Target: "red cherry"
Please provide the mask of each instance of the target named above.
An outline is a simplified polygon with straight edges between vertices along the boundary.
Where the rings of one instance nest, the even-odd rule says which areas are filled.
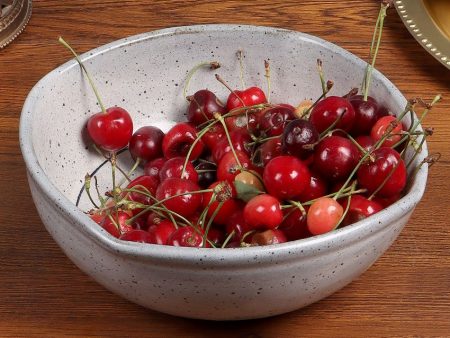
[[[107,216],[100,225],[103,228],[116,238],[120,238],[120,235],[133,230],[132,226],[127,224],[126,221],[130,219],[131,217],[129,213],[122,211],[116,211],[118,212],[113,211],[110,216]]]
[[[328,187],[327,183],[320,175],[313,171],[311,173],[311,178],[308,185],[306,187],[299,195],[293,199],[301,202],[305,202],[313,200],[323,196],[327,194]]]
[[[313,236],[309,231],[307,225],[307,219],[306,212],[304,215],[301,210],[297,208],[293,209],[295,210],[289,209],[287,216],[284,219],[279,228],[284,233],[286,237],[289,241],[301,239]]]
[[[243,131],[252,133],[256,134],[258,131],[258,125],[259,117],[261,113],[259,112],[247,112],[240,110],[236,110],[229,113],[231,114],[225,118],[225,122],[228,130],[231,131]]]
[[[346,98],[335,96],[330,96],[318,102],[311,111],[310,117],[310,121],[316,128],[319,133],[321,133],[331,126],[336,120],[340,118],[334,128],[342,129],[349,132],[353,126],[355,119],[355,112],[351,104]]]
[[[165,179],[174,177],[186,179],[190,180],[196,183],[198,182],[198,175],[194,167],[191,162],[187,162],[183,177],[181,176],[186,158],[184,157],[175,157],[166,161],[159,172],[159,176],[160,182],[164,181]]]
[[[373,138],[367,135],[360,135],[355,138],[355,141],[367,152],[371,152],[374,148],[376,142],[375,141]],[[361,158],[363,155],[364,154],[361,154]]]
[[[373,200],[370,200],[365,197],[361,195],[352,195],[349,208],[345,217],[343,221],[343,225],[347,225],[355,223],[372,215],[382,210],[384,208],[379,203]],[[348,203],[348,198],[344,198],[342,204],[344,211],[347,207]]]
[[[338,202],[331,198],[326,197],[322,197],[314,202],[310,207],[307,214],[307,225],[310,232],[314,235],[324,234],[333,230],[337,227],[338,223],[342,216],[344,211],[342,207]]]
[[[310,183],[311,176],[309,170],[306,165],[297,158],[293,156],[279,156],[272,159],[266,166],[264,170],[263,179],[264,184],[269,194],[281,200],[291,199],[303,192]]]
[[[164,137],[162,145],[162,148],[164,156],[169,159],[175,157],[183,156],[186,157],[192,145],[197,138],[197,130],[191,125],[187,123],[176,123],[167,133]],[[194,147],[192,151],[190,156],[190,160],[194,160],[198,158],[202,153],[204,149],[204,144],[200,139]]]
[[[168,245],[186,247],[199,247],[208,246],[207,242],[204,243],[203,233],[202,235],[201,231],[191,226],[184,226],[186,227],[181,227],[172,233],[168,240]]]
[[[233,152],[228,152],[223,156],[218,165],[217,172],[217,177],[218,181],[227,181],[231,183],[233,182],[235,177],[242,171],[237,162]],[[252,169],[253,167],[251,161],[245,153],[241,151],[236,151],[236,155],[240,162],[240,163],[244,169]]]
[[[252,142],[250,135],[246,131],[242,130],[235,130],[230,132],[230,136],[231,142],[235,150],[244,152],[248,155],[248,143]],[[212,155],[215,162],[219,163],[220,161],[226,153],[231,152],[231,147],[227,137],[225,136],[219,141],[217,143],[212,149]]]
[[[199,186],[194,181],[178,178],[169,178],[161,182],[156,191],[156,198],[160,201],[165,199],[169,199],[162,203],[168,209],[185,217],[187,217],[194,214],[201,205],[202,201],[202,195],[199,193],[195,193],[191,194],[190,192],[194,192],[200,190]],[[171,197],[172,196],[183,194],[183,195],[175,197]]]
[[[283,217],[279,201],[274,197],[270,195],[266,194],[262,194],[254,197],[247,203],[244,209],[244,218],[246,222],[251,229],[273,229],[277,227],[281,224]]]
[[[265,166],[268,162],[274,158],[283,154],[282,148],[281,137],[278,138],[270,139],[265,142],[257,148],[255,152],[254,161],[256,165],[261,166]]]
[[[226,224],[226,231],[229,236],[232,232],[233,233],[232,240],[235,240],[240,241],[244,235],[248,232],[252,230],[252,228],[246,223],[243,210],[239,209],[229,216],[229,217]]]
[[[219,247],[223,243],[225,239],[225,235],[223,230],[216,227],[211,227],[208,231],[207,236],[207,240],[208,238],[209,242],[213,243],[215,247]]]
[[[128,232],[123,234],[119,237],[121,240],[128,241],[143,243],[153,243],[152,239],[150,235],[147,231],[141,230],[132,230]]]
[[[292,110],[289,108],[281,106],[278,106],[265,109],[259,117],[259,129],[266,135],[270,137],[277,136],[282,134],[285,126],[291,121],[295,119],[295,116]]]
[[[224,114],[226,111],[224,104],[217,98],[215,94],[208,90],[204,89],[196,92],[190,99],[190,103],[188,109],[187,115],[188,121],[192,123],[197,126],[214,118],[213,115],[215,113]]]
[[[282,230],[276,229],[270,229],[260,232],[258,232],[252,235],[251,240],[251,245],[261,246],[277,244],[283,243],[287,242],[287,239],[285,235]]]
[[[132,192],[127,193],[127,199],[141,204],[148,205],[152,205],[154,201],[148,194],[154,196],[159,182],[155,177],[151,176],[142,175],[137,177],[133,180],[127,185],[126,189],[130,189],[137,190]],[[144,210],[142,208],[132,210],[134,215]],[[142,193],[138,192],[141,191]]]
[[[383,147],[391,147],[397,143],[402,137],[401,132],[403,131],[403,127],[400,122],[396,121],[396,117],[392,116],[384,116],[377,121],[372,128],[370,136],[376,141],[379,141],[386,133],[388,129],[392,125],[396,126],[392,130],[391,135],[384,140],[382,144]]]
[[[316,129],[312,123],[306,120],[300,119],[295,119],[288,124],[284,129],[282,137],[282,148],[284,152],[285,152],[303,159],[307,157],[311,154],[313,150],[313,146],[318,142],[319,138],[319,134]]]
[[[128,112],[122,108],[118,107],[113,107],[106,109],[106,113],[102,112],[94,114],[88,119],[87,128],[89,135],[96,145],[107,151],[116,152],[127,146],[132,136],[133,128],[133,122]]]
[[[355,112],[355,121],[352,129],[351,130],[352,135],[368,134],[378,118],[378,105],[376,100],[368,95],[366,102],[363,95],[353,95],[349,100]]]
[[[215,124],[211,126],[210,126],[207,132],[202,136],[202,140],[206,146],[209,150],[213,150],[219,141],[223,140],[226,136],[223,126],[220,124]]]
[[[217,224],[224,225],[227,223],[229,216],[240,209],[240,204],[236,199],[231,198],[232,190],[230,184],[226,181],[221,182],[215,182],[208,188],[213,189],[220,184],[229,186],[222,189],[227,192],[224,193],[219,193],[217,196],[215,201],[210,204],[214,192],[205,192],[203,195],[203,207],[205,208],[209,205],[207,212],[208,218],[211,218],[218,207],[220,200],[224,200],[221,207],[214,218],[213,222]]]
[[[401,193],[388,197],[383,197],[375,196],[373,199],[373,201],[377,202],[379,204],[384,208],[386,208],[388,207],[397,201],[402,197]]]
[[[251,106],[259,104],[266,103],[267,101],[266,97],[264,93],[260,88],[256,87],[250,87],[243,91],[237,90],[230,94],[227,101],[227,107],[228,111],[237,108],[245,106]]]
[[[176,227],[175,226],[171,221],[167,220],[161,220],[158,224],[154,224],[149,227],[148,232],[152,240],[152,243],[162,245],[167,245],[168,240],[171,235],[176,231]]]
[[[152,160],[162,156],[162,143],[164,136],[164,134],[159,128],[151,126],[146,126],[140,128],[133,134],[129,143],[129,150],[132,157],[135,161],[139,158],[142,162],[144,164]]]
[[[367,189],[369,193],[373,193],[375,191],[384,183],[383,187],[377,192],[377,196],[384,197],[388,197],[396,195],[402,191],[406,184],[407,174],[406,167],[398,152],[391,148],[387,147],[382,147],[372,152],[371,155],[372,159],[361,165],[357,172],[357,178],[360,186]]]
[[[167,160],[167,159],[161,157],[153,160],[144,165],[144,173],[145,175],[155,177],[159,182],[159,173],[162,167]]]
[[[332,181],[346,179],[357,164],[360,156],[358,148],[350,140],[340,136],[331,136],[323,139],[315,148],[314,161],[314,168],[325,178]]]

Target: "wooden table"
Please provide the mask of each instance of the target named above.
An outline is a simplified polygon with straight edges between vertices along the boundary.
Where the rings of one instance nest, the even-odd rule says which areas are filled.
[[[295,312],[269,319],[228,323],[197,321],[177,318],[147,310],[115,296],[82,273],[67,259],[44,229],[31,199],[18,142],[18,123],[23,102],[30,89],[45,74],[68,59],[67,51],[56,43],[57,36],[63,35],[81,52],[130,35],[172,26],[213,23],[241,23],[281,27],[310,33],[338,44],[363,58],[367,58],[372,29],[378,10],[378,0],[342,1],[297,1],[263,0],[256,1],[214,0],[155,1],[149,0],[122,1],[108,0],[35,0],[32,18],[24,33],[11,45],[0,53],[0,336],[54,336],[67,335],[90,336],[153,336],[157,337],[184,336],[288,337],[297,336],[450,336],[450,214],[449,210],[450,176],[450,100],[443,100],[427,118],[425,125],[435,127],[435,133],[428,143],[432,152],[440,152],[443,159],[432,168],[427,191],[410,222],[392,247],[379,261],[357,280],[325,300]],[[395,10],[390,10],[377,65],[403,92],[407,98],[420,97],[430,99],[438,92],[450,98],[450,72],[420,47],[403,26]]]

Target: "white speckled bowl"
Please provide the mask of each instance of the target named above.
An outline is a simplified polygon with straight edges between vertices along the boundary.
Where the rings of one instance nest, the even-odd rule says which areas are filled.
[[[390,207],[370,218],[328,234],[274,246],[231,249],[197,249],[138,244],[116,240],[91,221],[75,204],[84,174],[93,170],[101,161],[97,155],[87,152],[79,134],[89,114],[98,110],[94,96],[78,65],[71,61],[48,74],[33,88],[24,105],[20,127],[20,142],[28,173],[30,187],[38,211],[47,229],[66,254],[79,268],[110,290],[134,302],[155,310],[179,316],[216,320],[260,318],[292,311],[324,298],[346,285],[370,267],[398,236],[424,192],[428,169],[424,166],[409,187],[407,195]],[[272,70],[272,101],[296,103],[305,98],[316,98],[322,92],[316,70],[316,58],[322,58],[326,75],[336,83],[332,93],[341,95],[360,84],[365,65],[363,61],[339,47],[310,35],[273,28],[225,25],[211,25],[174,28],[144,34],[121,40],[96,49],[81,56],[95,78],[106,105],[121,105],[132,114],[136,128],[145,124],[156,124],[166,130],[175,121],[183,120],[186,105],[181,93],[187,71],[203,60],[218,60],[224,66],[216,71],[233,86],[239,86],[239,64],[235,55],[237,49],[244,49],[246,84],[265,86],[263,60],[270,59]],[[393,84],[378,72],[374,72],[371,95],[384,99],[391,111],[400,112],[407,101]],[[189,92],[206,87],[226,97],[227,91],[216,82],[212,73],[205,70],[195,76]],[[416,161],[420,162],[427,153],[426,147]],[[82,200],[82,209],[88,205]]]

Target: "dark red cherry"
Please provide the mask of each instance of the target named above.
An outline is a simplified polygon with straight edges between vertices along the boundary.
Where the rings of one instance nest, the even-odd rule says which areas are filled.
[[[249,200],[244,209],[244,217],[245,221],[252,230],[274,229],[280,225],[283,219],[283,215],[279,201],[274,197],[270,195],[266,194],[261,194],[263,195],[258,195]]]
[[[224,155],[220,161],[217,168],[217,179],[220,181],[227,181],[231,183],[233,182],[235,177],[244,169],[254,169],[250,159],[244,152],[240,151],[236,151],[236,155],[242,167],[240,167],[233,152],[229,152]]]
[[[372,215],[382,210],[384,208],[379,203],[373,200],[370,200],[363,196],[358,194],[356,195],[352,195],[349,207],[346,215],[342,223],[344,225],[349,225],[355,223]],[[348,204],[348,198],[343,198],[342,206],[345,211]]]
[[[232,189],[230,185],[226,180],[222,182],[215,182],[208,188],[213,189],[220,184],[225,185],[222,190],[222,192],[219,192],[214,200],[212,200],[213,192],[207,192],[203,194],[203,208],[208,208],[207,212],[208,220],[212,217],[214,213],[216,213],[213,222],[217,224],[224,225],[227,223],[229,216],[240,209],[240,203],[232,197]],[[222,201],[222,206],[218,209],[220,201]]]
[[[204,247],[210,246],[204,240],[202,232],[198,229],[191,226],[184,226],[186,227],[181,227],[172,233],[167,242],[168,245],[185,247]]]
[[[260,112],[252,112],[236,110],[229,113],[231,114],[225,118],[225,122],[228,130],[231,131],[245,131],[254,134],[258,134],[258,124]]]
[[[223,126],[220,124],[215,124],[211,126],[210,126],[207,132],[202,136],[202,140],[206,146],[209,150],[213,150],[219,141],[223,140],[226,136]]]
[[[278,106],[265,109],[259,117],[259,128],[262,133],[270,137],[275,136],[282,135],[284,128],[288,123],[296,118],[294,112],[289,108],[282,106]]]
[[[162,142],[164,137],[164,133],[158,128],[153,126],[146,126],[140,128],[133,134],[129,143],[129,150],[132,157],[135,161],[139,158],[142,164],[162,156]]]
[[[217,167],[215,164],[208,162],[200,162],[195,168],[198,174],[198,183],[201,188],[206,188],[216,181],[216,177]]]
[[[331,181],[346,179],[357,164],[359,160],[359,149],[350,140],[340,136],[331,136],[325,138],[316,146],[314,156],[314,168],[325,178]]]
[[[106,113],[102,112],[94,114],[88,119],[87,128],[89,135],[95,144],[106,151],[116,152],[127,146],[132,136],[133,130],[133,123],[129,114],[125,109],[118,107],[113,107],[106,109]]]
[[[367,135],[360,135],[356,137],[355,140],[366,152],[371,152],[374,148],[376,142],[375,141],[373,138]]]
[[[327,194],[328,186],[326,180],[322,178],[319,174],[314,171],[311,171],[311,177],[309,183],[303,191],[293,199],[301,202],[305,202],[313,200],[323,196]]]
[[[291,199],[297,196],[305,190],[309,185],[311,177],[308,167],[299,159],[293,156],[279,156],[272,159],[265,167],[263,175],[263,182],[269,194],[281,200]]]
[[[313,236],[309,231],[307,225],[307,213],[303,214],[301,210],[295,207],[294,210],[288,208],[287,214],[278,229],[280,229],[286,236],[289,241],[301,239]]]
[[[276,138],[268,140],[259,146],[256,150],[253,159],[253,163],[259,167],[264,167],[268,162],[274,158],[283,154],[281,136]]]
[[[124,233],[118,238],[125,241],[129,241],[143,243],[153,243],[153,241],[150,235],[147,231],[141,230],[131,230],[131,231]]]
[[[214,93],[206,89],[204,89],[196,92],[190,99],[190,103],[188,108],[187,115],[188,121],[192,123],[197,126],[205,122],[214,118],[213,114],[215,113],[224,114],[226,111],[224,104],[218,99]]]
[[[247,154],[249,153],[248,148],[248,143],[252,142],[250,135],[244,130],[235,130],[229,133],[231,142],[235,150],[238,151],[244,152]],[[219,141],[217,143],[212,149],[212,156],[215,162],[219,163],[222,158],[226,153],[231,152],[231,147],[229,142],[226,136]]]
[[[227,107],[228,111],[237,108],[245,106],[251,106],[268,102],[264,93],[261,88],[255,87],[250,87],[243,91],[237,90],[230,94],[227,100]]]
[[[377,101],[373,98],[369,96],[365,102],[363,95],[353,95],[349,100],[355,112],[355,121],[351,130],[351,135],[357,135],[368,134],[377,120],[379,116],[378,115],[378,106]]]
[[[244,235],[248,232],[252,230],[252,229],[246,222],[244,217],[244,213],[242,209],[239,209],[229,216],[229,217],[226,224],[226,231],[229,236],[233,233],[232,240],[235,240],[240,241]]]
[[[190,193],[200,190],[200,188],[194,181],[178,178],[169,178],[161,182],[156,191],[156,198],[160,201],[168,199],[162,203],[166,208],[185,217],[187,217],[194,214],[201,205],[202,201],[202,194],[198,193]],[[172,197],[179,194],[180,196]]]
[[[190,180],[196,183],[198,182],[198,175],[192,163],[188,161],[186,164],[186,167],[182,177],[181,176],[186,159],[185,157],[175,157],[166,161],[159,172],[159,178],[161,182],[168,178],[176,177],[185,179]]]
[[[261,246],[277,244],[283,243],[287,242],[287,239],[285,235],[282,230],[276,229],[271,229],[260,232],[257,232],[251,236],[251,240],[250,244],[256,246]]]
[[[312,123],[306,120],[302,119],[296,119],[287,124],[287,125],[283,132],[282,139],[282,147],[283,151],[287,153],[298,157],[303,159],[307,157],[312,153],[314,145],[318,142],[319,138],[319,134],[316,129]]]
[[[355,121],[355,112],[351,104],[346,98],[335,96],[330,96],[318,102],[311,111],[310,117],[310,121],[316,128],[319,133],[321,133],[329,128],[335,121],[339,119],[339,122],[335,125],[334,129],[342,129],[346,131],[350,131]]]
[[[382,146],[385,147],[391,147],[395,145],[402,137],[403,126],[402,123],[397,121],[395,116],[385,116],[378,119],[372,128],[370,135],[376,142],[380,140],[391,128],[393,128],[390,135],[383,141]]]
[[[192,145],[197,138],[197,130],[191,125],[187,123],[176,123],[167,133],[164,137],[162,145],[162,148],[164,156],[169,159],[170,158],[182,156],[186,157]],[[198,158],[202,153],[204,149],[204,144],[200,139],[194,147],[192,151],[190,156],[190,160],[194,160]]]
[[[371,153],[371,159],[361,165],[357,172],[357,178],[360,186],[367,189],[368,193],[372,193],[378,189],[383,184],[382,188],[377,192],[377,196],[384,197],[388,197],[396,195],[402,191],[406,184],[407,175],[406,166],[397,151],[389,147],[383,147],[376,150]]]
[[[168,239],[176,230],[175,226],[171,221],[167,220],[161,220],[158,224],[154,224],[149,227],[148,232],[152,239],[152,243],[162,245],[167,245]]]
[[[161,157],[156,159],[155,159],[145,164],[144,169],[144,174],[149,176],[153,176],[154,177],[159,181],[159,173],[162,167],[167,160],[166,158]]]

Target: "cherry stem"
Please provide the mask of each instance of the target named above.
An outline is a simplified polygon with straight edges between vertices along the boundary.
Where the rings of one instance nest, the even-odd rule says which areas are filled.
[[[350,207],[351,200],[353,195],[354,195],[356,184],[357,182],[355,181],[351,186],[350,192],[347,198],[347,205],[345,210],[343,214],[335,226],[333,230],[337,229],[342,222],[345,218],[347,214]]]
[[[194,74],[201,68],[207,66],[209,66],[212,70],[220,68],[220,63],[216,61],[204,61],[195,66],[191,69],[187,75],[185,85],[183,89],[183,95],[186,100],[187,98],[187,93],[189,86],[191,80]]]
[[[324,74],[322,65],[322,61],[321,59],[317,59],[317,66],[319,74],[321,84],[322,88],[322,90],[324,97],[326,96],[327,92],[327,86],[324,78]]]
[[[116,153],[112,151],[110,160],[111,164],[112,183],[112,194],[115,204],[118,202],[116,190],[116,162],[117,160]]]
[[[329,133],[332,134],[332,132],[331,132],[336,125],[340,122],[344,115],[347,111],[347,110],[345,107],[343,113],[339,115],[337,119],[324,131],[319,135],[319,140],[323,139],[323,137]]]
[[[366,68],[367,70],[364,83],[364,101],[367,101],[367,99],[371,82],[371,78],[373,70],[375,66],[376,59],[381,41],[382,33],[384,24],[384,20],[387,15],[387,9],[389,6],[389,4],[383,2],[380,9],[376,25],[374,31],[370,52],[371,64]],[[373,51],[375,37],[378,30],[378,35],[377,42],[375,47],[375,51]]]
[[[237,55],[240,65],[240,78],[242,89],[245,90],[246,86],[244,80],[244,71],[243,56],[243,52],[242,50],[238,50]]]
[[[119,225],[115,220],[111,214],[109,213],[107,216],[118,230],[119,230],[119,233],[121,233],[121,230]],[[116,216],[118,219],[118,216],[116,212]]]
[[[302,203],[295,201],[289,200],[291,201],[287,201],[292,204],[301,211],[301,212],[303,216],[306,215],[306,211],[302,204]]]
[[[232,152],[235,158],[236,162],[241,170],[242,170],[242,165],[237,155],[233,145],[232,142],[231,138],[229,134],[228,129],[225,122],[223,118],[219,113],[215,113],[214,116],[222,125],[225,133]]]
[[[250,146],[257,145],[255,144],[260,144],[264,143],[269,140],[274,139],[280,138],[280,135],[276,135],[278,136],[274,136],[262,138],[257,138],[252,142],[246,143]]]
[[[334,84],[332,81],[327,81],[326,90],[325,92],[320,95],[318,99],[307,109],[305,110],[300,118],[303,118],[307,116],[310,112],[317,104],[320,100],[324,98],[326,94],[330,91]]]
[[[220,76],[221,75],[215,74],[216,79],[228,89],[231,93],[235,95],[245,108],[245,104],[241,97],[238,96],[235,92]]]
[[[221,247],[222,249],[226,247],[226,246],[234,235],[235,235],[235,230],[232,230],[231,232],[226,238]]]
[[[415,150],[414,154],[409,161],[406,166],[408,169],[410,166],[414,161],[418,155],[421,151],[426,139],[426,135],[423,135],[419,144]]]
[[[98,181],[96,176],[93,176],[96,190],[98,197],[99,200],[101,205],[99,205],[103,208],[105,204],[105,200],[101,195],[100,191],[99,190]]]
[[[270,102],[271,90],[271,74],[270,65],[268,60],[264,60],[265,71],[265,75],[267,82],[267,101]]]
[[[204,231],[204,243],[206,243],[207,239],[207,235],[212,224],[214,220],[221,208],[225,202],[226,201],[220,201],[217,206],[210,218],[206,227]]]
[[[99,209],[99,207],[94,201],[90,193],[91,180],[91,176],[88,174],[86,174],[85,179],[85,189],[89,199],[93,205],[96,209]]]
[[[103,104],[97,89],[92,80],[89,73],[84,65],[78,55],[70,45],[61,37],[59,37],[58,41],[65,47],[71,51],[71,52],[74,56],[76,60],[85,73],[92,88],[94,92],[101,109],[103,113],[107,113],[107,112],[104,105]]]
[[[441,153],[433,153],[435,154],[431,154],[424,158],[421,162],[415,169],[411,177],[415,177],[422,166],[426,163],[431,167],[434,164],[439,161],[440,157],[441,157]]]

